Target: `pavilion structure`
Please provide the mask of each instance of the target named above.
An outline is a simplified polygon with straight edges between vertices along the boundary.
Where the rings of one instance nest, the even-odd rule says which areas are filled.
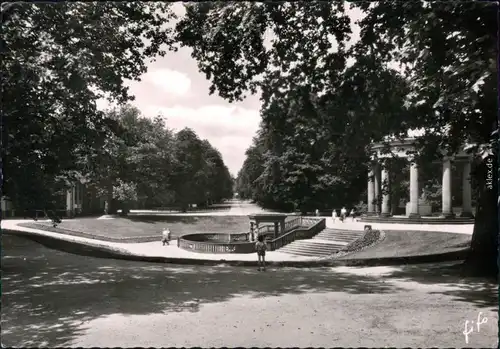
[[[416,137],[411,137],[400,140],[394,140],[384,143],[373,143],[372,148],[373,153],[372,160],[372,166],[369,173],[368,180],[368,194],[367,203],[368,209],[367,216],[377,216],[382,218],[386,218],[391,216],[389,197],[389,190],[382,190],[382,184],[384,183],[390,188],[388,168],[384,166],[384,159],[395,157],[407,159],[410,164],[410,176],[409,201],[406,206],[406,214],[407,218],[419,218],[423,216],[430,216],[432,212],[429,204],[421,200],[420,196],[419,179],[419,168],[412,155],[417,151],[415,144]],[[461,165],[462,173],[462,199],[463,205],[460,217],[467,218],[473,218],[472,208],[471,185],[470,178],[472,157],[462,151],[452,156],[443,155],[441,158],[442,168],[442,205],[440,219],[455,218],[452,205],[452,162]]]
[[[250,221],[250,225],[251,241],[255,240],[257,235],[259,231],[259,227],[261,223],[273,223],[274,228],[273,233],[275,238],[281,235],[285,232],[285,221],[288,215],[282,214],[253,214],[249,215]]]

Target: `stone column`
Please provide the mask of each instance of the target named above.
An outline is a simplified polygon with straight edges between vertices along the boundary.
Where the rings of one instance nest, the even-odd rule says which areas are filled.
[[[274,222],[274,238],[277,238],[279,234],[279,222]]]
[[[79,205],[80,209],[80,212],[83,213],[86,208],[85,204],[86,194],[85,185],[81,184],[80,185],[80,195],[79,193],[80,201]]]
[[[377,214],[380,214],[381,190],[381,189],[380,168],[378,164],[374,166],[374,189],[375,203],[374,207]]]
[[[451,218],[454,216],[452,208],[452,201],[451,166],[451,162],[450,158],[446,157],[443,160],[442,186],[442,212],[441,217],[446,218]]]
[[[471,184],[470,179],[471,165],[470,160],[463,164],[463,175],[462,179],[463,183],[462,194],[462,212],[460,217],[469,218],[473,218],[472,209]]]
[[[373,176],[374,174],[373,170],[371,170],[368,175],[368,188],[367,193],[368,191],[367,205],[368,215],[372,215],[375,213],[374,204],[374,199],[375,201],[374,195],[374,191],[375,189],[374,184],[374,180]]]
[[[9,199],[6,198],[8,197],[1,197],[0,202],[1,200],[1,207],[2,217],[7,217],[9,213],[11,214],[12,212],[9,212],[11,207],[11,205],[9,205]]]
[[[285,231],[285,222],[284,220],[280,222],[280,230],[279,235],[282,235]]]
[[[386,185],[385,190],[382,191],[381,216],[387,217],[390,216],[390,212],[389,197],[390,197],[389,190],[389,176],[388,169],[384,167],[381,171],[381,182],[382,186]]]
[[[75,190],[74,186],[66,191],[66,213],[68,218],[72,217],[74,213],[74,198]]]
[[[79,187],[79,203],[80,213],[83,213],[84,208],[85,194],[85,188],[83,184],[80,184]]]
[[[418,218],[420,217],[418,205],[419,203],[419,194],[418,171],[418,167],[416,163],[412,162],[410,165],[410,193],[409,218]]]
[[[68,190],[66,192],[66,214],[69,219],[71,211],[70,205],[71,207],[71,192],[72,191]]]

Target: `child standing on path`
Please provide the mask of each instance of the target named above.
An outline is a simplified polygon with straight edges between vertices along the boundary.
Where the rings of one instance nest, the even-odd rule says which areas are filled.
[[[258,270],[261,271],[261,269],[265,271],[265,251],[267,250],[267,246],[265,242],[264,241],[264,235],[260,235],[259,234],[257,243],[255,244],[255,248],[257,252],[258,258],[259,267]]]
[[[164,247],[166,243],[168,246],[171,237],[171,233],[169,229],[167,228],[165,228],[162,233],[162,242]]]

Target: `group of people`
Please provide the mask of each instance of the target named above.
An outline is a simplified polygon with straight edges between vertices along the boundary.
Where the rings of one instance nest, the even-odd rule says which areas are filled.
[[[334,223],[336,222],[337,218],[340,219],[341,222],[344,222],[347,216],[347,211],[345,207],[341,207],[343,208],[340,211],[340,216],[337,216],[337,211],[335,208],[332,212],[332,219]],[[349,215],[352,219],[354,221],[356,214],[356,212],[354,208],[350,211]]]
[[[347,211],[345,207],[342,207],[341,211],[340,209],[340,216],[337,215],[337,211],[335,208],[332,212],[332,219],[334,223],[336,222],[337,218],[340,219],[341,222],[344,222],[347,216],[348,216]],[[349,215],[354,221],[356,214],[356,212],[354,208],[350,211]],[[319,217],[320,213],[318,209],[316,209],[315,213],[317,217],[318,215]]]

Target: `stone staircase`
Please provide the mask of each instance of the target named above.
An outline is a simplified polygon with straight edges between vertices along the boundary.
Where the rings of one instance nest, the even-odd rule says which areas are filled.
[[[335,229],[329,229],[327,228],[315,236],[311,239],[297,240],[279,249],[278,251],[291,254],[303,256],[327,256],[335,253],[351,243],[362,237],[364,235],[364,231],[358,231]]]

